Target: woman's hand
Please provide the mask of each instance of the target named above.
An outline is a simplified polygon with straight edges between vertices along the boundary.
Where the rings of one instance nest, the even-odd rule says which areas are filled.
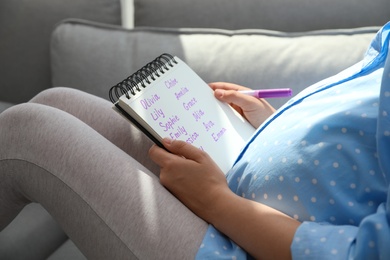
[[[168,190],[197,215],[211,224],[214,216],[219,215],[216,211],[225,203],[229,201],[228,197],[235,194],[228,188],[226,179],[224,174],[207,153],[183,141],[177,140],[164,139],[163,144],[170,153],[154,144],[149,151],[149,155],[152,160],[160,166],[160,181]]]
[[[263,99],[258,99],[254,97],[243,94],[236,90],[249,90],[248,88],[238,85],[230,83],[217,82],[215,83],[210,83],[209,85],[214,91],[214,96],[219,100],[228,103],[239,113],[245,118],[257,129],[275,110],[268,102]]]
[[[295,232],[299,225],[297,221],[276,210],[262,204],[241,197],[233,193],[229,188],[224,174],[209,156],[203,151],[183,141],[164,139],[163,144],[170,153],[154,144],[149,151],[149,157],[161,167],[160,176],[160,182],[184,204],[198,216],[215,227],[234,241],[257,259],[286,259],[291,258],[290,247]]]

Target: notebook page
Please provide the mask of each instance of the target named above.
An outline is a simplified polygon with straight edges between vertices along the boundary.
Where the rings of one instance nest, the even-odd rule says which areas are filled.
[[[119,105],[132,116],[138,120],[143,119],[155,133],[158,140],[160,140],[165,137],[182,140],[195,146],[207,152],[225,173],[230,169],[242,148],[249,139],[255,130],[250,124],[228,105],[219,101],[215,98],[211,89],[191,68],[178,58],[174,57],[178,63],[150,85],[138,92],[129,99],[123,96],[119,100]],[[136,111],[137,116],[131,110]]]

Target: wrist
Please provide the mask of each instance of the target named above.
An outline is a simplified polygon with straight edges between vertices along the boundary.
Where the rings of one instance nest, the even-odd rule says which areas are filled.
[[[208,219],[207,221],[218,229],[219,226],[222,226],[225,221],[229,221],[227,219],[231,213],[240,198],[228,188],[223,190],[216,196],[212,206],[208,215]]]

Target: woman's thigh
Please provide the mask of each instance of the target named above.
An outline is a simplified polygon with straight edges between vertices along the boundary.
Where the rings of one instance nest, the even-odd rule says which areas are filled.
[[[0,114],[0,228],[4,227],[23,206],[30,201],[40,202],[46,209],[60,224],[64,230],[87,257],[93,259],[187,259],[194,258],[207,227],[207,223],[197,217],[163,187],[156,176],[126,153],[85,123],[67,113],[49,106],[28,103],[16,106]]]
[[[159,169],[157,165],[148,158],[148,151],[153,143],[140,131],[124,118],[112,109],[113,104],[105,99],[74,89],[61,87],[57,87],[46,90],[40,93],[31,100],[32,103],[38,103],[57,108],[66,112],[76,117],[87,124],[139,162],[151,171],[157,175],[159,174]]]

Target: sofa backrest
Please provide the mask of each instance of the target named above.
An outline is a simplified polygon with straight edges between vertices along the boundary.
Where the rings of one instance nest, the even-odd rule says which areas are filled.
[[[389,0],[134,0],[135,26],[185,27],[215,28],[230,29],[246,29],[257,28],[293,32],[326,29],[349,28],[372,26],[383,26],[390,18],[390,5]]]
[[[118,27],[71,19],[64,22],[57,27],[52,36],[51,55],[53,85],[76,88],[107,99],[109,88],[125,78],[162,53],[169,53],[182,59],[207,82],[224,81],[240,84],[252,88],[292,88],[294,95],[310,85],[325,78],[333,75],[361,60],[375,34],[379,28],[343,29],[301,33],[286,33],[257,29],[245,30],[197,29],[137,28],[128,30]],[[280,107],[288,98],[268,99],[273,106]]]

